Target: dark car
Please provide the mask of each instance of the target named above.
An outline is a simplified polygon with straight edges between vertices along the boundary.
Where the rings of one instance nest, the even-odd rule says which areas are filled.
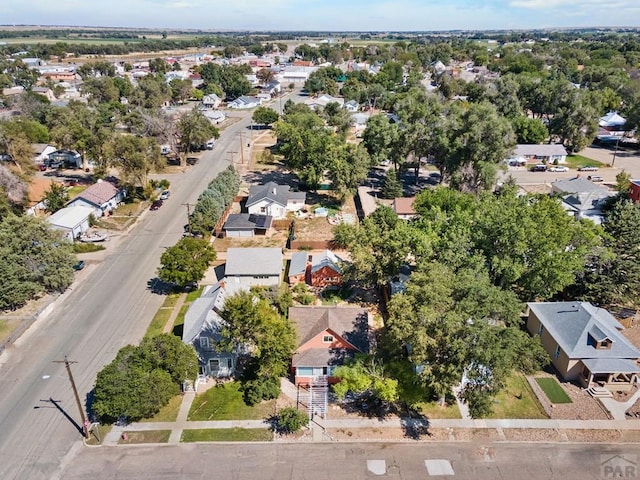
[[[163,204],[163,201],[161,200],[155,200],[151,205],[150,210],[154,211],[159,209]]]
[[[590,175],[592,176],[588,176],[588,180],[592,181],[593,182],[602,182],[604,181],[603,177],[595,175]]]
[[[76,271],[78,271],[82,270],[85,266],[85,261],[81,260],[74,264],[72,268]]]

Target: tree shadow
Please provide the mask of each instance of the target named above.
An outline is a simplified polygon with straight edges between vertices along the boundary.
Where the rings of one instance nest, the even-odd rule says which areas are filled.
[[[175,291],[175,286],[172,284],[164,282],[158,278],[155,277],[147,281],[147,289],[155,294],[162,295],[167,295]]]
[[[406,404],[404,404],[400,412],[400,421],[405,437],[414,440],[419,440],[423,437],[432,435],[429,430],[430,423],[427,417],[424,415],[417,409]]]

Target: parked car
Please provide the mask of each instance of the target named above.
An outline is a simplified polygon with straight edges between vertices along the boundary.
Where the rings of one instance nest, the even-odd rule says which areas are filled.
[[[206,142],[205,148],[208,150],[212,150],[213,149],[215,144],[214,140],[208,140],[210,141]]]
[[[168,190],[164,190],[160,195],[160,200],[167,200],[170,196],[170,191]]]
[[[603,177],[595,175],[590,175],[589,177],[588,175],[588,180],[592,181],[593,182],[602,182],[604,181]]]
[[[554,166],[550,168],[549,167],[549,172],[567,172],[569,171],[568,167],[564,166]]]
[[[534,165],[531,170],[535,172],[543,172],[547,170],[547,169],[546,165],[542,164],[536,164],[538,165]]]
[[[150,207],[150,210],[154,211],[159,209],[163,204],[163,200],[157,200],[153,202]]]
[[[598,171],[598,167],[592,166],[583,166],[578,169],[580,171]]]
[[[74,264],[72,268],[76,271],[78,271],[82,270],[85,266],[85,261],[81,260]]]

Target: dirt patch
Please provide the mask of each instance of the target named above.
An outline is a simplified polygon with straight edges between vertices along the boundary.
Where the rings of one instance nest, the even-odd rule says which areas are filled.
[[[521,441],[544,442],[549,442],[560,441],[561,437],[558,431],[554,429],[512,429],[510,428],[503,431],[506,440],[511,441]]]
[[[635,347],[640,348],[640,323],[622,331],[622,333]]]
[[[619,440],[622,436],[620,430],[566,430],[565,432],[570,442],[583,442],[587,443],[592,442],[614,442]]]
[[[626,412],[627,417],[636,418],[640,418],[640,397]]]

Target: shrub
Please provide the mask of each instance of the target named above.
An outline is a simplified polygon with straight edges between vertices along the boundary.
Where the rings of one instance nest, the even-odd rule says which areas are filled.
[[[244,401],[247,405],[252,406],[257,404],[264,400],[276,399],[280,393],[280,389],[279,380],[276,378],[258,378],[246,382],[242,385],[243,397]]]
[[[296,432],[308,424],[308,417],[304,412],[300,411],[293,407],[286,407],[281,410],[276,418],[274,429],[279,433],[294,433]]]

